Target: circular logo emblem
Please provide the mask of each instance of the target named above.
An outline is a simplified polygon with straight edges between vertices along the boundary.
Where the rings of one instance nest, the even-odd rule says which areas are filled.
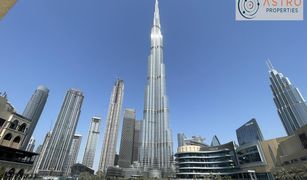
[[[259,0],[238,0],[238,9],[240,13],[244,18],[249,19],[254,19],[252,18],[256,17],[258,11],[260,6]]]

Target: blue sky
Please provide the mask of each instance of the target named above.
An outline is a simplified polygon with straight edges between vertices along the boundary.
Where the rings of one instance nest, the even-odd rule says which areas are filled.
[[[177,147],[176,134],[183,131],[187,136],[200,135],[207,138],[208,144],[215,133],[223,144],[236,139],[235,130],[252,118],[256,118],[266,139],[287,135],[277,114],[269,86],[268,71],[265,62],[269,57],[276,68],[290,78],[293,84],[299,88],[303,95],[307,96],[306,46],[307,38],[307,21],[290,22],[286,21],[235,22],[235,1],[175,0],[160,0],[161,22],[165,48],[164,60],[166,65],[167,81],[167,91],[170,105],[170,125],[173,131],[175,149]],[[18,112],[22,112],[36,87],[42,83],[50,89],[49,98],[34,134],[37,144],[41,144],[45,135],[54,125],[66,92],[70,88],[79,88],[84,92],[85,98],[77,130],[83,137],[78,160],[82,161],[90,119],[96,115],[102,116],[103,122],[101,132],[103,134],[112,87],[117,77],[125,80],[125,91],[123,108],[136,108],[138,119],[142,119],[148,55],[150,50],[150,34],[154,5],[154,0],[93,0],[89,1],[73,0],[28,0],[18,2],[0,23],[0,62],[1,66],[0,91],[7,91],[10,102],[16,107]],[[100,157],[102,137],[100,137],[96,157],[95,168]]]

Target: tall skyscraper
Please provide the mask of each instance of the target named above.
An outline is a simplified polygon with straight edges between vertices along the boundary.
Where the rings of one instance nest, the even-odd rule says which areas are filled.
[[[140,153],[140,161],[144,170],[148,169],[157,170],[161,172],[168,172],[172,166],[173,156],[173,148],[172,133],[169,127],[169,119],[168,115],[169,111],[168,104],[168,98],[166,94],[166,84],[165,65],[163,61],[163,37],[161,31],[158,1],[156,0],[155,5],[155,9],[153,21],[153,25],[151,31],[151,52],[148,59],[148,64],[147,85],[145,91],[145,99],[144,112]]]
[[[90,168],[93,168],[93,166],[95,155],[97,143],[99,136],[100,133],[99,130],[101,118],[99,117],[93,117],[90,125],[88,137],[86,146],[83,158],[82,164]]]
[[[256,120],[257,119],[253,119],[249,121],[236,130],[237,137],[239,145],[243,145],[249,143],[251,143],[257,141],[263,141],[264,139],[261,131]]]
[[[133,150],[132,159],[132,163],[136,161],[138,161],[139,157],[140,141],[140,134],[142,125],[142,121],[138,120],[139,121],[135,121],[134,133],[133,142]]]
[[[42,147],[39,149],[37,149],[38,153],[40,154],[37,159],[33,166],[33,172],[34,174],[38,174],[39,173],[39,169],[43,159],[45,157],[47,150],[48,145],[51,137],[52,132],[48,132],[45,136],[45,137]]]
[[[107,168],[111,166],[114,166],[114,162],[115,158],[117,141],[119,125],[120,123],[120,116],[122,105],[124,89],[124,84],[123,80],[117,80],[113,88],[112,94],[110,99],[109,108],[106,124],[104,138],[102,152],[99,165],[99,172],[106,172]]]
[[[270,86],[273,93],[275,103],[277,107],[277,111],[279,115],[285,129],[288,135],[294,134],[294,131],[299,128],[306,124],[307,124],[307,108],[305,100],[301,94],[298,88],[297,88],[291,84],[290,80],[281,73],[276,70],[268,60],[270,78],[271,84]]]
[[[134,137],[135,127],[136,117],[134,109],[125,109],[121,138],[120,149],[119,155],[119,159],[118,163],[120,167],[127,168],[132,164],[133,160]]]
[[[34,150],[35,145],[35,141],[34,137],[31,137],[30,142],[29,141],[27,148],[26,146],[26,151],[28,151],[33,152]]]
[[[71,172],[71,166],[75,164],[76,164],[77,159],[79,150],[80,149],[80,145],[82,140],[82,135],[78,134],[75,134],[73,138],[73,139],[70,150],[69,151],[67,160],[64,167],[64,171],[66,176],[69,176]]]
[[[39,174],[43,176],[49,175],[58,176],[62,176],[64,172],[63,173],[65,163],[68,159],[68,155],[73,139],[80,114],[83,100],[84,97],[81,91],[72,89],[70,89],[66,95],[59,114],[55,125],[53,129],[52,133],[39,169]]]
[[[31,121],[31,123],[26,133],[25,139],[23,140],[22,144],[21,149],[25,150],[31,138],[36,126],[39,119],[41,115],[45,105],[48,97],[49,89],[43,86],[38,86],[27,105],[22,115]]]

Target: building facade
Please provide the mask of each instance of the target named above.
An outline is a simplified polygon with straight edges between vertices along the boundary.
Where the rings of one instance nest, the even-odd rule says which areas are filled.
[[[271,82],[270,86],[273,93],[274,98],[273,98],[277,108],[277,111],[279,115],[283,125],[288,135],[294,134],[295,130],[307,124],[307,108],[305,100],[301,94],[298,88],[291,84],[290,80],[281,73],[280,73],[274,68],[270,62],[268,62],[269,66],[270,82]]]
[[[0,145],[3,146],[10,147],[16,149],[20,149],[21,147],[22,142],[25,138],[27,132],[30,125],[30,120],[23,116],[17,113],[14,108],[8,101],[6,96],[1,96],[0,94]]]
[[[33,176],[38,176],[40,166],[42,161],[46,154],[48,145],[51,137],[52,132],[48,132],[45,136],[43,144],[40,150],[39,148],[38,151],[39,149],[38,153],[40,154],[37,159],[33,166],[33,171],[32,169],[33,173]]]
[[[27,131],[30,124],[29,120],[16,112],[13,106],[8,102],[6,94],[0,94],[0,170],[2,174],[0,175],[0,179],[20,179],[28,177],[31,173],[31,169],[32,169],[35,157],[39,154],[31,152],[20,150],[21,144],[25,136]]]
[[[27,151],[33,152],[35,147],[35,138],[33,137],[32,136],[26,148],[26,152]]]
[[[256,120],[257,119],[253,119],[249,121],[236,130],[237,137],[239,145],[243,145],[245,144],[254,142],[259,141],[263,141],[264,139],[261,131]]]
[[[133,163],[137,161],[138,161],[139,157],[140,141],[140,136],[142,124],[142,121],[140,120],[136,121],[135,122],[134,132],[133,143],[133,150],[132,161]]]
[[[49,92],[49,89],[43,86],[39,86],[35,91],[27,105],[23,113],[23,116],[27,118],[31,121],[31,123],[26,134],[26,136],[23,142],[22,143],[22,147],[20,147],[24,150],[26,149],[29,143],[36,126],[39,119],[41,115],[45,105],[46,104]]]
[[[148,60],[148,64],[147,85],[145,89],[145,100],[143,121],[141,139],[140,155],[139,159],[145,171],[151,169],[160,171],[164,177],[168,177],[167,173],[171,171],[173,159],[173,148],[172,133],[169,127],[169,117],[168,98],[166,94],[166,82],[165,65],[163,61],[163,37],[161,31],[160,19],[158,1],[156,0],[153,24],[151,31],[151,51]]]
[[[273,168],[275,168],[277,157],[277,151],[279,143],[283,138],[276,138],[278,139],[274,139],[262,141],[254,141],[240,146],[236,149],[239,165],[241,169],[246,171],[251,170],[255,171],[255,176],[259,179],[273,180],[274,179],[271,172]]]
[[[200,179],[204,178],[213,179],[220,177],[239,179],[248,178],[252,176],[246,171],[241,171],[238,165],[237,159],[233,142],[229,142],[229,143],[218,146],[211,147],[207,146],[207,147],[203,146],[203,147],[195,145],[188,145],[179,147],[175,155],[176,159],[176,177],[182,179]]]
[[[113,88],[112,94],[110,99],[109,108],[106,124],[104,138],[99,167],[98,171],[101,172],[105,173],[108,167],[114,166],[114,162],[115,158],[117,141],[119,125],[120,123],[120,116],[122,105],[124,90],[124,84],[123,80],[117,80]]]
[[[99,131],[101,119],[100,117],[93,117],[90,125],[88,137],[86,146],[83,158],[82,164],[90,168],[93,168],[94,158],[95,158],[96,148],[100,132]]]
[[[119,157],[118,165],[123,168],[129,168],[134,162],[138,161],[138,154],[140,146],[139,137],[140,136],[141,122],[136,120],[135,110],[133,109],[126,109],[124,114],[124,118],[122,132]]]
[[[67,162],[69,150],[70,150],[73,139],[79,118],[81,112],[81,108],[84,96],[83,96],[82,92],[78,90],[70,89],[66,95],[59,114],[56,123],[54,127],[48,144],[40,165],[39,170],[39,176],[64,176],[64,168],[65,162]]]
[[[70,176],[71,174],[71,167],[75,164],[76,164],[79,151],[82,139],[82,135],[78,134],[75,134],[73,138],[73,139],[70,150],[69,149],[68,157],[66,163],[66,165],[64,167],[65,176]]]
[[[119,157],[119,162],[118,160],[119,167],[126,168],[127,168],[132,164],[134,140],[134,134],[136,117],[134,109],[125,109],[121,138],[120,148]]]

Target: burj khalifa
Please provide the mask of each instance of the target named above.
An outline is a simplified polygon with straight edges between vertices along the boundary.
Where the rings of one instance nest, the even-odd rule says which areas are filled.
[[[163,38],[161,30],[158,0],[155,0],[155,9],[152,29],[151,30],[151,51],[148,60],[148,64],[147,85],[145,91],[145,99],[142,130],[141,137],[140,154],[139,159],[145,171],[155,170],[162,172],[162,176],[169,171],[172,166],[173,152],[173,148],[172,133],[169,127],[169,117],[168,98],[166,94],[166,84],[165,65],[163,61]]]

